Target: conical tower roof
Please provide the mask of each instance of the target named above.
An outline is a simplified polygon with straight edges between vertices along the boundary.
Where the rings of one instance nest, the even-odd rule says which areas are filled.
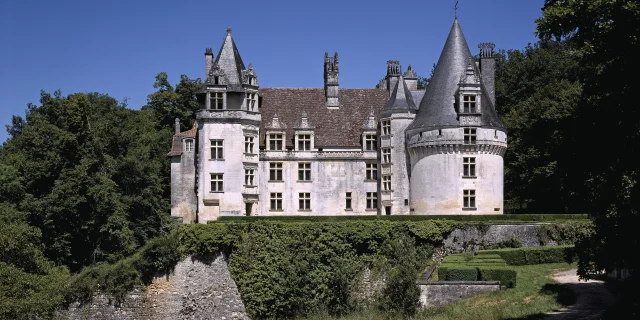
[[[215,61],[219,68],[223,70],[228,81],[228,84],[233,85],[242,85],[242,70],[246,69],[231,34],[231,29],[227,27],[227,32],[224,41]]]
[[[417,108],[414,102],[410,91],[406,85],[403,76],[400,76],[392,93],[388,101],[385,105],[381,110],[381,114],[388,114],[392,113],[396,111],[406,112],[408,111],[412,112],[416,112]]]
[[[470,63],[476,70],[476,74],[480,74],[476,66],[459,23],[456,17],[435,69],[433,76],[426,89],[424,97],[421,102],[418,112],[413,122],[406,130],[411,131],[421,131],[449,127],[458,127],[459,123],[454,104],[460,78],[465,72]],[[481,85],[483,106],[482,126],[498,128],[504,128],[497,115],[483,85]]]

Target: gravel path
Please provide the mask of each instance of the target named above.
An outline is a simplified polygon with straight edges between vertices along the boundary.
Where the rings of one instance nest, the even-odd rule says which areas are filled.
[[[597,280],[579,281],[576,268],[571,270],[554,274],[552,278],[560,283],[565,284],[576,293],[577,297],[576,303],[568,307],[549,314],[545,319],[549,320],[580,319],[600,319],[601,314],[614,303],[614,297],[605,286],[603,281]]]

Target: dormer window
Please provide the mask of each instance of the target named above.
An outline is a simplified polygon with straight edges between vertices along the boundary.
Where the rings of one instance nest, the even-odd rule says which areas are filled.
[[[251,76],[250,77],[249,75],[247,80],[249,81],[247,81],[249,85],[256,85],[256,82],[255,77]]]
[[[283,134],[279,133],[273,133],[269,134],[269,150],[276,150],[280,151],[283,150]]]
[[[247,93],[247,110],[250,111],[257,111],[257,94],[255,93]]]
[[[189,139],[185,140],[185,150],[186,152],[190,152],[194,151],[194,141],[192,139]]]
[[[463,112],[466,113],[477,113],[476,95],[463,95]]]
[[[307,151],[311,150],[311,135],[309,134],[298,134],[298,150],[301,151]]]
[[[365,144],[365,150],[368,151],[373,151],[377,150],[377,138],[375,134],[365,134],[364,140]]]
[[[218,110],[222,110],[224,105],[224,101],[223,100],[224,93],[222,92],[211,92],[210,95],[210,109]]]
[[[386,120],[382,121],[382,127],[383,135],[390,135],[391,133],[391,131],[390,120]]]
[[[214,76],[214,85],[218,85],[220,84],[219,81],[219,76]]]

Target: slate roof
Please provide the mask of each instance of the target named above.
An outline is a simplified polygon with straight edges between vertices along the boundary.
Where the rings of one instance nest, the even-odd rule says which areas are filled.
[[[384,89],[339,89],[339,97],[340,105],[339,109],[328,109],[325,100],[325,93],[323,88],[260,88],[260,94],[262,101],[260,110],[262,117],[260,131],[261,135],[260,140],[261,145],[265,145],[265,125],[271,123],[273,116],[277,114],[281,122],[285,124],[286,140],[286,146],[293,146],[294,128],[299,121],[304,110],[307,114],[308,121],[315,126],[315,147],[361,147],[360,139],[363,124],[367,121],[372,107],[377,121],[380,108],[388,101],[388,92]]]
[[[407,112],[407,111],[416,112],[417,110],[416,104],[414,103],[411,91],[407,87],[405,82],[403,76],[400,76],[392,93],[388,101],[382,109],[381,113],[384,115],[392,113],[396,111]]]
[[[224,72],[228,81],[228,86],[237,87],[232,85],[242,85],[242,70],[246,69],[235,43],[231,35],[231,29],[228,27],[225,38],[214,63],[218,65]]]
[[[178,156],[182,154],[182,139],[188,137],[195,138],[197,133],[197,121],[194,121],[194,124],[192,128],[186,131],[175,134],[174,134],[173,138],[171,151],[166,155],[168,156]]]
[[[454,95],[457,90],[460,79],[470,62],[476,70],[476,74],[481,74],[475,64],[461,28],[457,19],[455,19],[437,64],[432,78],[427,87],[418,112],[413,122],[408,127],[407,131],[421,131],[425,129],[435,129],[449,127],[458,127],[459,123],[454,106]],[[505,128],[498,117],[483,85],[481,85],[483,110],[481,126],[501,129]]]

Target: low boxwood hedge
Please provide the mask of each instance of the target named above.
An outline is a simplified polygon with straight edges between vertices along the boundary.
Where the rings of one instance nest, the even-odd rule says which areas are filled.
[[[566,262],[570,263],[575,261],[576,259],[575,251],[573,246],[548,246],[548,247],[504,249],[488,250],[480,250],[475,253],[479,256],[490,255],[492,256],[498,254],[501,258],[505,260],[508,265],[530,265],[550,263]]]
[[[478,280],[485,281],[500,281],[500,284],[509,288],[515,287],[516,285],[517,271],[513,270],[506,267],[490,266],[477,267],[478,271]]]
[[[539,222],[562,221],[587,220],[588,216],[585,214],[504,214],[502,215],[392,215],[388,216],[384,215],[358,216],[248,216],[225,216],[219,217],[217,221],[209,221],[209,223],[232,222],[250,222],[263,221],[300,222],[302,221],[307,222],[311,221],[316,222],[326,222],[356,220],[380,220],[403,221],[418,221],[444,219],[447,220],[473,222],[499,222],[503,221],[516,222]]]
[[[442,264],[438,270],[438,280],[443,281],[499,281],[502,286],[513,288],[516,284],[517,272],[505,266],[495,265],[476,265],[454,264]]]
[[[442,264],[438,269],[438,280],[443,281],[478,281],[478,271],[476,267],[472,267],[463,265],[448,265]]]

